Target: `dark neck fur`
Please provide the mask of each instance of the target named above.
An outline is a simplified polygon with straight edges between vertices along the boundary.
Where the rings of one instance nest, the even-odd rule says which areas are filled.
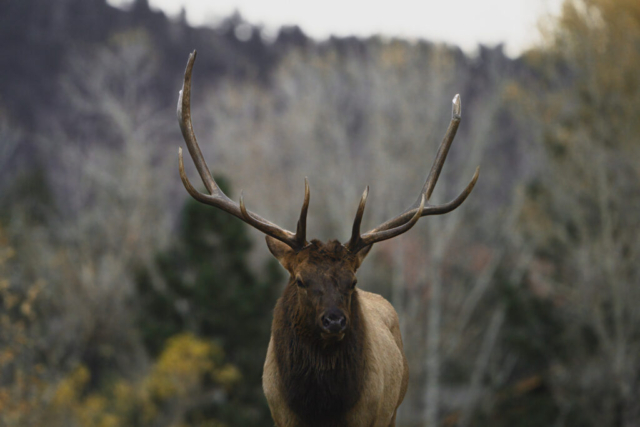
[[[321,339],[312,322],[297,308],[297,298],[295,285],[289,285],[278,302],[275,309],[273,331],[276,355],[283,393],[290,409],[297,415],[300,427],[339,427],[344,425],[346,414],[358,401],[362,392],[365,371],[363,351],[365,333],[357,293],[353,294],[351,304],[351,324],[343,339],[339,342],[327,343]]]

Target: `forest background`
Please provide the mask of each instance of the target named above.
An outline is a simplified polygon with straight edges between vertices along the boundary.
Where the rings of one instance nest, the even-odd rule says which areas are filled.
[[[0,0],[0,426],[272,426],[259,383],[274,304],[286,281],[283,270],[267,255],[262,236],[236,219],[190,200],[178,177],[177,147],[183,145],[174,110],[188,53],[195,47],[200,53],[194,74],[194,122],[205,158],[234,199],[243,188],[250,207],[290,229],[303,194],[303,178],[308,175],[313,195],[309,215],[310,236],[346,240],[362,188],[372,185],[365,225],[375,225],[400,212],[414,199],[450,118],[452,96],[461,93],[464,119],[433,198],[445,202],[462,189],[480,163],[481,177],[470,199],[453,214],[423,219],[409,234],[375,246],[360,274],[359,286],[389,298],[399,313],[411,374],[410,389],[398,415],[398,426],[637,426],[640,422],[640,247],[640,3],[636,0],[567,0],[559,16],[545,23],[542,43],[516,59],[505,56],[500,46],[468,54],[453,46],[378,37],[311,40],[297,27],[282,28],[274,39],[236,13],[213,27],[190,28],[183,15],[171,19],[138,0],[127,11],[109,6],[105,0]]]

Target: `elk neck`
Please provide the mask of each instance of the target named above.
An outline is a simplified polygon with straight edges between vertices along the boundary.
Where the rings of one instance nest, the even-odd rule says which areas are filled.
[[[294,283],[290,283],[276,305],[274,314],[273,333],[276,356],[283,393],[289,406],[298,417],[301,425],[312,427],[325,427],[342,425],[347,412],[358,402],[363,391],[366,363],[364,355],[365,329],[357,293],[353,293],[350,307],[351,324],[342,340],[328,342],[322,339],[313,321],[313,315],[299,307],[297,294],[298,290]]]

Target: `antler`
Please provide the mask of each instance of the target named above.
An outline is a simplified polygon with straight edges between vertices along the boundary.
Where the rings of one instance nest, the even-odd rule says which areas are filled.
[[[196,57],[196,50],[189,57],[185,73],[183,86],[179,96],[177,112],[180,127],[189,152],[201,178],[209,194],[203,194],[196,190],[188,179],[184,169],[182,153],[182,148],[179,148],[179,168],[182,181],[188,193],[199,202],[213,206],[231,214],[264,233],[286,244],[296,251],[307,245],[306,236],[306,221],[310,195],[308,180],[305,177],[305,196],[297,226],[296,234],[282,228],[246,209],[242,193],[239,204],[232,201],[220,188],[215,181],[205,161],[199,146],[192,126],[190,106],[191,88],[191,79],[193,67]]]
[[[470,182],[462,193],[450,202],[442,205],[432,205],[428,203],[439,177],[450,147],[454,139],[461,120],[461,105],[460,96],[456,95],[453,100],[452,118],[425,183],[417,199],[412,206],[399,215],[389,220],[364,234],[360,235],[360,227],[368,193],[368,186],[361,199],[357,213],[354,221],[351,238],[345,246],[351,253],[356,253],[365,247],[381,241],[395,237],[411,229],[422,216],[444,214],[452,211],[461,205],[466,199],[473,189],[479,176],[479,166],[476,170]]]

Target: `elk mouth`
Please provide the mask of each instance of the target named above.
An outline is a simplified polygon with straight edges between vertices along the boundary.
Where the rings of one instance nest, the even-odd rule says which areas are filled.
[[[348,323],[348,319],[345,313],[340,308],[329,308],[318,318],[321,331],[321,336],[324,341],[340,341],[344,338]]]
[[[338,342],[343,340],[345,336],[345,331],[332,333],[330,332],[323,331],[322,333],[321,331],[321,337],[324,341],[331,342]]]

